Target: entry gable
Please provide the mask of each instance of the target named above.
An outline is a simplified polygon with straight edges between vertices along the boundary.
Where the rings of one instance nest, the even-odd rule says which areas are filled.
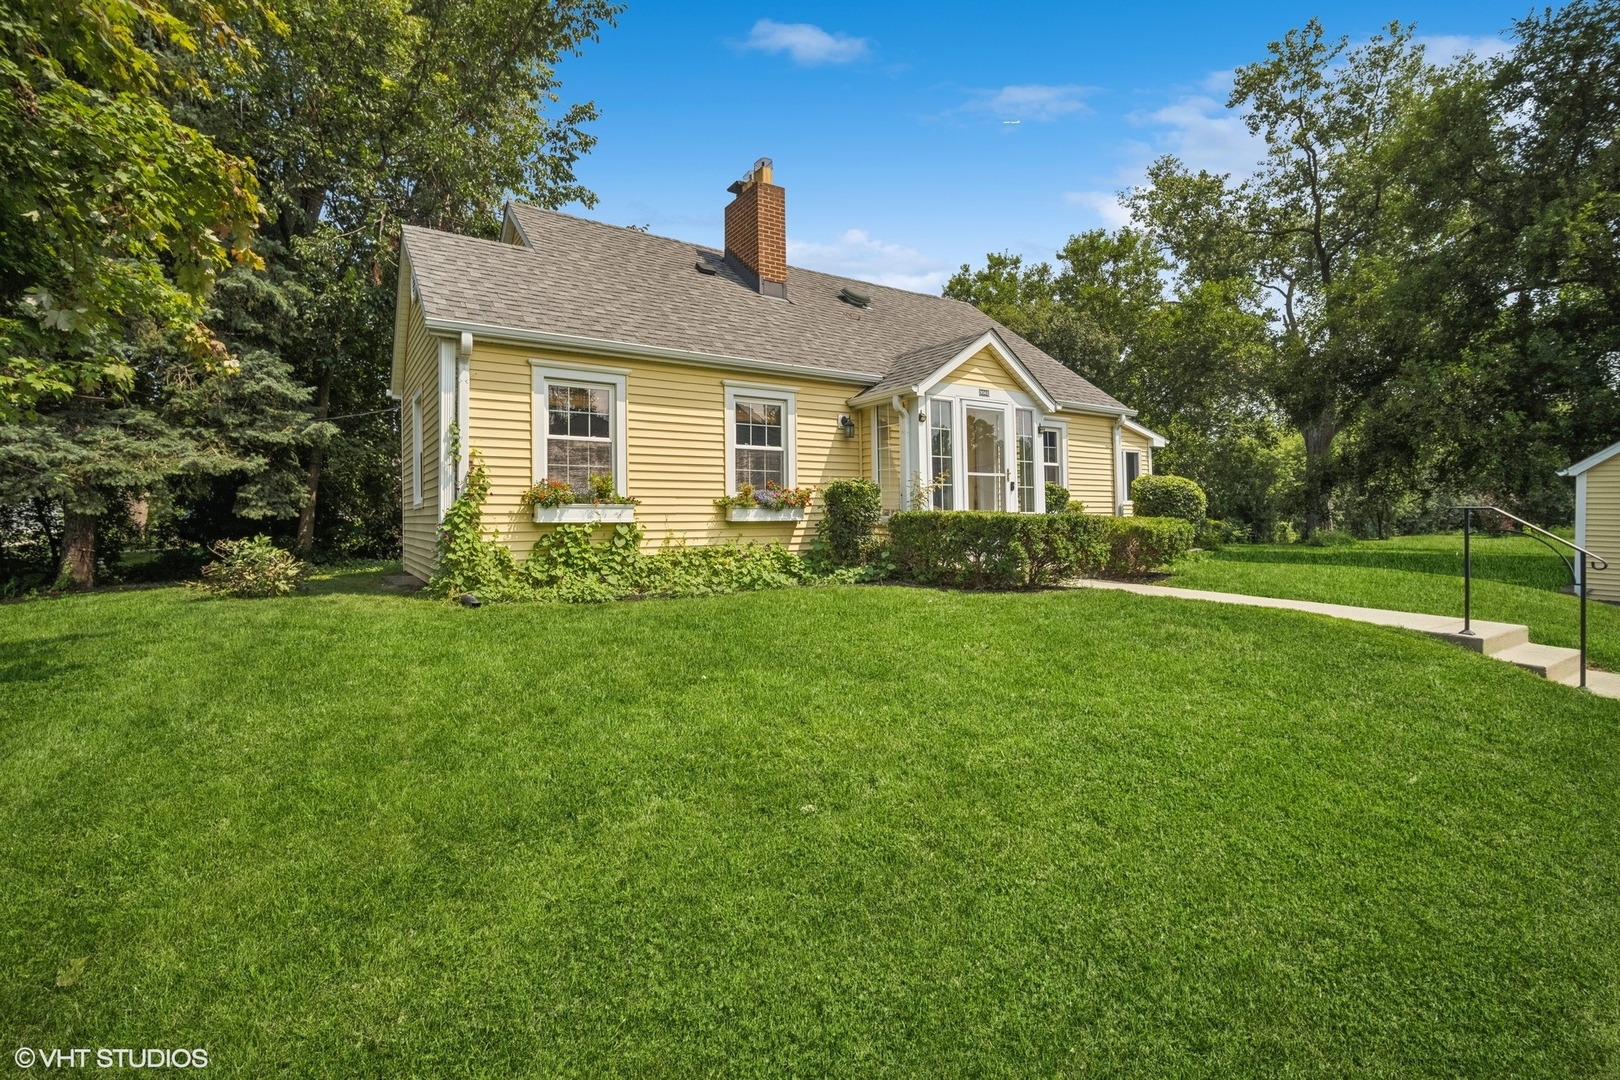
[[[924,396],[959,369],[983,355],[989,357],[1007,373],[1018,386],[1028,393],[1049,413],[1058,411],[1057,403],[993,329],[981,334],[928,347],[898,358],[890,374],[873,387],[852,399],[849,404],[856,406],[883,401],[897,393]]]

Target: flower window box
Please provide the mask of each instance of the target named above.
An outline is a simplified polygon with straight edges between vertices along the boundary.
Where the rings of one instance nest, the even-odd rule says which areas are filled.
[[[731,506],[726,509],[726,520],[732,522],[791,522],[805,520],[805,508],[799,507],[767,508],[758,506],[750,507]]]
[[[562,524],[566,523],[599,524],[633,523],[635,519],[635,506],[623,504],[600,504],[578,503],[553,507],[538,506],[534,508],[534,521],[541,524]]]

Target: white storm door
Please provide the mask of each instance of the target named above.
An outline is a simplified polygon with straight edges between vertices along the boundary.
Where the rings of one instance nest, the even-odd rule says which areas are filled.
[[[1009,420],[1007,410],[1002,407],[975,403],[965,406],[964,448],[966,456],[966,509],[978,511],[1003,511],[1007,509],[1009,492],[1012,486],[1013,467],[1010,455],[1012,447],[1008,435]]]

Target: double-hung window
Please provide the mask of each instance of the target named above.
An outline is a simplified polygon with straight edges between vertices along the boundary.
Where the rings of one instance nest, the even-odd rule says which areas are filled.
[[[771,483],[786,486],[786,449],[784,443],[784,406],[779,402],[738,399],[733,404],[734,439],[734,464],[737,486],[748,485],[761,490]]]
[[[1062,486],[1062,433],[1059,429],[1051,427],[1043,427],[1040,432],[1043,479],[1045,483]]]
[[[794,487],[794,393],[790,390],[756,387],[728,382],[726,397],[727,432],[727,493],[735,494],[744,484],[761,491],[771,484],[786,488]]]
[[[928,404],[931,473],[929,481],[932,491],[931,505],[936,510],[950,510],[954,508],[953,485],[954,440],[953,436],[954,402],[948,398],[933,398]]]
[[[556,382],[547,382],[547,420],[546,479],[564,482],[579,494],[590,490],[590,476],[613,474],[613,448],[611,414],[609,406],[611,391],[608,387]]]
[[[534,362],[534,482],[552,481],[566,483],[577,494],[589,493],[592,476],[611,476],[617,493],[626,493],[624,428],[625,418],[625,376],[614,369],[553,368]]]

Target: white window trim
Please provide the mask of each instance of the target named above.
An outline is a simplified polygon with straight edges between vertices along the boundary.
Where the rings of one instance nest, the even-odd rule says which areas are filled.
[[[928,462],[928,475],[923,478],[924,484],[932,484],[934,479],[932,439],[936,414],[939,407],[943,406],[948,413],[951,444],[951,457],[948,469],[949,477],[942,489],[949,492],[949,498],[952,508],[961,508],[961,471],[958,460],[964,458],[961,435],[962,425],[959,416],[961,409],[956,398],[949,396],[927,397],[925,411],[929,418],[926,424],[920,425],[924,430],[924,460]],[[934,508],[931,500],[928,509]]]
[[[1068,426],[1066,421],[1044,417],[1037,426],[1037,441],[1041,431],[1052,430],[1058,432],[1058,453],[1059,485],[1069,490],[1068,443]],[[1044,481],[1044,458],[1040,464],[1043,479]]]
[[[871,470],[870,479],[881,488],[883,481],[880,465],[881,452],[880,429],[880,409],[885,407],[881,402],[868,407],[870,418],[869,422],[871,454],[870,460]]]
[[[609,388],[614,485],[617,495],[627,495],[627,369],[575,364],[561,361],[531,359],[532,377],[531,405],[532,453],[532,484],[540,484],[546,477],[548,427],[546,391],[547,382],[600,386]]]
[[[1129,456],[1133,454],[1137,455],[1137,478],[1148,474],[1144,466],[1144,460],[1143,451],[1138,447],[1122,446],[1120,457],[1120,471],[1121,483],[1124,493],[1123,502],[1132,502],[1131,487],[1133,480],[1129,475],[1128,464]]]
[[[789,488],[796,487],[796,388],[729,380],[722,380],[725,388],[724,411],[725,450],[724,469],[725,494],[729,496],[736,493],[736,456],[735,405],[738,400],[778,403],[783,406],[784,485]]]
[[[424,505],[423,490],[423,426],[421,402],[421,394],[419,390],[411,399],[410,430],[411,448],[411,495],[413,508],[420,508]]]
[[[1574,528],[1576,545],[1585,549],[1587,542],[1587,471],[1576,473],[1575,512]],[[1580,586],[1584,585],[1587,572],[1586,557],[1581,555],[1574,561],[1578,570],[1576,585]]]
[[[1031,424],[1031,497],[1033,506],[1031,510],[1016,509],[1018,513],[1045,513],[1045,501],[1044,471],[1040,433],[1043,415],[1040,409],[1020,406],[1014,408],[1010,432],[1013,469],[1013,485],[1009,495],[1009,507],[1015,507],[1018,502],[1017,482],[1018,478],[1017,464],[1018,412],[1029,412]]]

